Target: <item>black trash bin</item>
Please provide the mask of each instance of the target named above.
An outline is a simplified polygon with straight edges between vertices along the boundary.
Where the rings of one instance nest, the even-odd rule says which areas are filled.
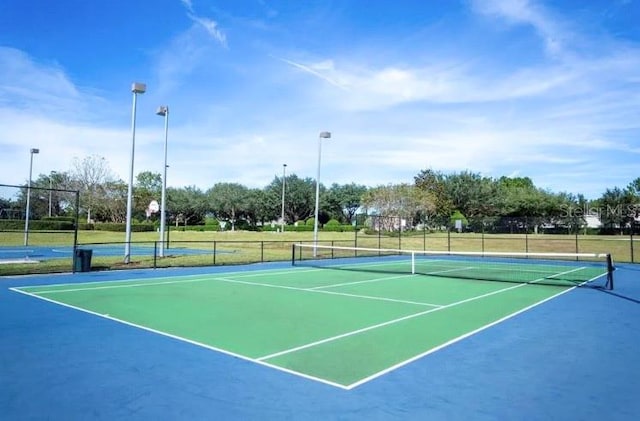
[[[91,266],[92,250],[90,249],[76,249],[75,251],[74,268],[74,272],[88,272],[91,270]]]

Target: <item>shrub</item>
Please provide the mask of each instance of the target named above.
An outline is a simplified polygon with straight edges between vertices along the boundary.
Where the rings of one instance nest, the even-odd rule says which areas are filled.
[[[59,230],[74,230],[74,224],[72,221],[46,220],[29,220],[29,230],[39,230],[43,231],[52,230],[50,231]],[[20,230],[24,229],[25,224],[24,220],[4,219],[0,221],[0,229],[7,230]]]
[[[452,228],[455,227],[456,220],[460,220],[463,229],[467,227],[468,225],[468,221],[464,215],[458,210],[455,210],[451,216],[450,219],[450,225]]]
[[[315,230],[313,225],[298,225],[296,226],[287,226],[286,230],[290,231],[299,232],[307,232]]]
[[[126,223],[94,223],[94,229],[99,231],[103,231],[126,232]],[[131,232],[144,232],[155,231],[155,227],[153,223],[145,223],[135,224],[135,223],[131,225]]]

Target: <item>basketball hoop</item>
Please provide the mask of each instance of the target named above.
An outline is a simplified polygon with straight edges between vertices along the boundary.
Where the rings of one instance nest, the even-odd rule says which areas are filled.
[[[159,204],[156,200],[153,200],[149,203],[148,210],[151,214],[153,213],[157,213],[159,210],[160,209]]]

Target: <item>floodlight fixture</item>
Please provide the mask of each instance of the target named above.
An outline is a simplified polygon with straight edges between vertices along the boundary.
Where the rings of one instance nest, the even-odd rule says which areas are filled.
[[[141,94],[146,92],[146,85],[147,84],[134,82],[132,85],[131,90],[132,93],[137,94]]]

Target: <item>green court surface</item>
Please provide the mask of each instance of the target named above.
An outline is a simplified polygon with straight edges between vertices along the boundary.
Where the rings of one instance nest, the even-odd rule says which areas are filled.
[[[523,284],[444,277],[440,266],[434,266],[434,275],[393,273],[359,265],[348,270],[333,270],[325,268],[294,267],[290,269],[189,276],[14,288],[19,292],[178,339],[341,388],[351,389],[403,365],[572,289],[575,282],[563,286],[538,284],[534,278]],[[587,281],[602,275],[602,268],[577,265],[572,268],[546,266],[547,279],[559,278],[570,272],[573,280]]]

